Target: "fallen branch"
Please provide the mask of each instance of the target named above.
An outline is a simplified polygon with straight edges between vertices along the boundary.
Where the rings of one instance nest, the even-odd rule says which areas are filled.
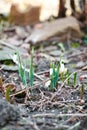
[[[32,116],[35,118],[40,117],[44,118],[42,117],[54,118],[55,117],[56,118],[63,117],[66,116],[64,117],[74,116],[83,117],[87,117],[87,114],[74,113],[70,114],[60,114],[48,113],[42,113],[40,114],[36,114]]]

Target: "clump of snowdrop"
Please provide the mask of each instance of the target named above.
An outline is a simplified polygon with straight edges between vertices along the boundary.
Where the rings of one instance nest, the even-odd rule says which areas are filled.
[[[49,90],[53,90],[57,87],[58,79],[59,81],[59,76],[66,74],[67,70],[67,68],[65,68],[64,64],[61,60],[57,65],[55,63],[51,63],[50,68],[50,73],[49,71],[50,75],[50,80],[46,82],[45,87],[49,87],[51,89]]]

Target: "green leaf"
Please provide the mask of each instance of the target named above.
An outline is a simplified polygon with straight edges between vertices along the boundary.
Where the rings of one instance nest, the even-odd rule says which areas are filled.
[[[57,66],[57,80],[59,80],[59,75],[60,65],[60,61]]]
[[[52,62],[50,66],[51,68],[49,69],[52,69],[52,74],[50,76],[51,83],[50,86],[50,90],[54,90],[57,84],[59,77],[59,72],[60,64],[57,65],[57,66],[53,63]]]
[[[80,98],[82,101],[83,97],[85,90],[85,86],[83,82],[80,88]]]
[[[74,73],[74,88],[76,86],[77,78],[77,73]]]
[[[22,65],[21,60],[19,53],[17,51],[18,63],[18,67],[19,75],[22,81],[23,85],[27,86],[25,85],[27,85],[26,77],[26,73],[25,69],[26,71],[26,66],[25,64],[23,69]]]
[[[67,83],[69,87],[70,85],[70,79],[69,75],[70,77],[70,72],[68,70],[66,76],[68,78]]]
[[[27,85],[26,72],[26,63],[24,66],[23,75],[23,79],[22,77],[23,83],[23,85],[27,86],[25,85]]]
[[[33,64],[33,60],[34,48],[32,47],[31,55],[30,64],[30,71],[29,75],[30,81],[30,86],[33,86],[34,78],[34,69]]]

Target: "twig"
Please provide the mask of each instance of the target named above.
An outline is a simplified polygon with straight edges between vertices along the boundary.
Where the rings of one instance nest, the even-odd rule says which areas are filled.
[[[27,90],[32,90],[45,83],[51,79],[48,79],[38,84],[31,87],[28,87],[27,85]],[[10,95],[10,97],[16,96],[17,95],[23,92],[26,92],[26,88],[23,89],[15,93]]]
[[[34,130],[40,130],[36,124],[34,121],[34,123],[29,121],[28,124],[32,127],[33,127]]]
[[[80,122],[78,122],[74,125],[72,126],[67,130],[75,130],[76,127],[77,129],[80,125]]]
[[[50,70],[48,69],[37,73],[35,73],[39,75],[50,72]]]
[[[87,116],[87,114],[74,113],[70,114],[60,114],[48,113],[43,113],[41,114],[37,114],[33,115],[34,118],[41,117],[57,117],[55,118],[61,117],[65,117],[63,116],[67,117],[72,116],[85,117]]]
[[[0,67],[0,69],[1,71],[4,67],[4,65]]]
[[[6,42],[2,40],[0,40],[0,44],[7,46],[12,49],[14,50],[18,50],[18,48],[14,46],[13,45]]]
[[[66,82],[74,73],[81,72],[83,70],[81,69],[76,71],[75,71],[68,76],[60,87],[57,92],[60,92],[62,88]]]

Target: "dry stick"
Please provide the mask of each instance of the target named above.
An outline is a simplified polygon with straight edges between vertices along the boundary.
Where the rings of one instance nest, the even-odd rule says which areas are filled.
[[[60,87],[57,92],[60,92],[62,88],[66,82],[74,73],[81,72],[82,70],[81,68],[80,70],[74,71],[74,72],[69,75],[71,76],[68,76]]]
[[[76,130],[74,129],[80,126],[80,122],[78,122],[74,125],[72,126],[67,130]]]
[[[74,120],[78,120],[77,119],[79,120],[79,117],[73,116],[70,117],[70,118],[64,121],[64,124],[66,124]]]
[[[87,114],[83,114],[77,113],[73,114],[75,113],[69,114],[60,114],[56,115],[58,114],[48,113],[43,113],[41,114],[36,114],[31,117],[35,117],[33,118],[42,117],[51,117],[49,118],[53,117],[51,118],[56,117],[54,118],[62,117],[66,116],[66,117],[70,116],[74,116],[83,117],[87,116]]]
[[[53,99],[56,95],[60,95],[61,94],[61,90],[68,79],[75,73],[83,71],[83,67],[82,69],[75,71],[68,77],[67,77],[63,83],[57,91],[58,92],[55,92],[51,99],[52,101]]]
[[[37,73],[35,73],[39,75],[50,72],[50,69],[49,69],[47,70],[45,70]]]
[[[40,80],[43,81],[43,79],[35,73],[34,72],[34,76]],[[30,72],[30,69],[25,68],[25,71]],[[24,66],[22,66],[23,68],[24,70]]]
[[[34,130],[40,130],[37,125],[36,123],[29,121],[28,124],[32,127],[33,127]]]
[[[64,82],[61,86],[62,87],[58,89],[58,91],[54,93],[53,98],[52,96],[52,100],[57,94],[60,95],[60,93],[57,93],[60,92],[60,91],[64,85],[64,84],[68,79],[68,78],[76,72],[82,71],[82,68],[81,70],[73,72]],[[48,79],[36,85],[32,86],[32,88],[31,87],[27,88],[27,90],[30,90],[31,88],[31,90],[37,88],[37,86],[39,86],[45,83],[51,79],[49,77]],[[26,88],[23,89],[15,93],[10,95],[10,97],[14,96],[23,92],[27,92],[26,91]]]
[[[11,74],[10,76],[3,81],[3,83],[6,83],[6,81],[14,77],[15,75],[16,74]]]
[[[4,65],[0,67],[0,72],[4,67]]]
[[[56,95],[60,95],[61,94],[61,90],[68,79],[75,73],[87,70],[87,66],[83,67],[82,69],[75,71],[67,78],[65,80],[58,90],[57,93],[56,91],[52,98],[53,99]]]
[[[15,50],[13,49],[18,49],[16,47],[2,40],[0,40],[0,44],[7,46],[12,49]]]
[[[38,87],[36,86],[39,86],[45,83],[50,80],[50,78],[38,84],[31,87],[27,87],[27,90],[31,90],[30,89],[32,90],[36,88]],[[22,92],[26,92],[26,88],[23,89],[15,93],[10,95],[10,97],[15,96],[18,94],[21,94]]]
[[[82,69],[75,71],[66,79],[60,87],[57,92],[55,92],[52,98],[53,99],[56,95],[60,95],[62,93],[59,93],[67,80],[75,73],[78,72],[85,71],[87,68],[85,69],[84,70],[84,66]],[[32,89],[31,87],[27,88],[27,90],[38,88],[36,87],[45,83],[50,80],[50,78],[46,80],[36,85],[32,86]],[[19,91],[15,93],[10,95],[10,97],[14,96],[21,93],[26,91],[26,89],[25,87],[24,89]]]

